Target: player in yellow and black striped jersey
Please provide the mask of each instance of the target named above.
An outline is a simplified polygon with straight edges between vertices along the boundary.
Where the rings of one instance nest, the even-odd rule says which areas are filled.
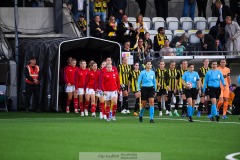
[[[162,96],[165,102],[166,100],[166,87],[165,78],[164,80],[166,70],[165,67],[165,63],[162,59],[159,63],[159,68],[156,70],[155,75],[157,84],[157,88],[158,92],[157,91],[157,96],[159,111],[159,116],[162,116],[162,106],[161,101],[162,103]]]
[[[141,71],[139,69],[139,64],[137,61],[134,65],[134,70],[130,71],[129,78],[128,89],[128,93],[130,90],[130,86],[132,87],[132,91],[134,94],[136,99],[135,104],[134,112],[134,116],[138,116],[137,110],[138,112],[139,108],[139,94],[135,94],[138,92],[138,78],[140,74]]]
[[[181,116],[183,117],[187,116],[187,103],[185,93],[185,88],[182,84],[182,77],[185,71],[186,72],[188,69],[188,62],[185,60],[183,60],[181,64],[181,69],[178,70],[178,74],[177,78],[178,82],[178,88],[179,92],[181,95],[181,97],[183,101],[182,109],[182,113]],[[180,96],[179,94],[179,98],[177,95],[176,100],[175,109],[178,109],[179,102]]]
[[[201,88],[203,88],[203,86],[205,78],[206,73],[210,70],[209,65],[209,61],[208,59],[204,59],[203,62],[203,66],[199,69],[198,73],[200,77]],[[201,115],[201,111],[202,113],[203,106],[205,102],[205,96],[203,96],[201,95],[200,101],[198,109],[198,113],[197,116],[200,117]],[[208,89],[206,89],[205,94],[207,97],[208,104],[207,106],[208,114],[211,114],[211,101],[208,95]]]
[[[129,109],[128,108],[128,84],[129,74],[131,70],[131,66],[129,65],[128,64],[127,59],[128,58],[124,57],[122,59],[122,65],[121,63],[118,67],[120,83],[122,91],[123,98],[122,105],[122,112],[120,113],[127,114],[125,113],[130,113]]]
[[[167,108],[166,114],[170,116],[172,116],[172,114],[170,104],[172,100],[172,95],[177,95],[177,69],[175,68],[176,66],[176,62],[172,61],[170,63],[170,68],[165,72],[165,76],[164,76],[167,88],[167,98],[166,105],[167,103],[166,110]]]

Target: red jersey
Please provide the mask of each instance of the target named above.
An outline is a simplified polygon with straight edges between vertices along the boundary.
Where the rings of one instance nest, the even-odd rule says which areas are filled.
[[[99,73],[96,69],[96,71],[91,70],[87,72],[86,82],[85,86],[85,90],[86,88],[90,88],[96,90],[97,86],[97,82]]]
[[[113,72],[113,71],[111,72],[105,72],[102,76],[102,91],[116,91],[116,90],[120,91],[120,82],[119,77],[117,72]]]
[[[104,68],[103,68],[98,72],[100,72],[99,75],[97,89],[102,90],[102,78],[103,74],[107,72],[107,70],[105,66]],[[112,71],[118,74],[118,71],[116,67],[114,66],[112,66]]]
[[[80,88],[84,88],[85,87],[85,83],[87,74],[89,71],[87,68],[85,69],[80,68],[76,70],[75,81],[75,87],[76,89]]]
[[[74,67],[73,69],[73,67],[69,65],[70,66],[66,66],[64,70],[64,74],[65,82],[66,84],[70,83],[72,85],[76,84],[75,83],[75,73],[77,69],[77,67]]]

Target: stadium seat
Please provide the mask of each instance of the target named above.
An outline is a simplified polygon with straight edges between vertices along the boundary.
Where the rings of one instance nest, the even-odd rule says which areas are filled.
[[[218,17],[208,17],[207,21],[208,23],[208,28],[210,29],[214,26],[216,25]]]
[[[210,30],[203,30],[202,33],[205,34],[209,34]]]
[[[165,30],[165,34],[170,42],[171,42],[173,38],[173,34],[171,30]]]
[[[159,33],[155,30],[148,30],[149,34],[150,34],[150,38],[154,44],[154,36],[158,34]]]
[[[152,20],[153,25],[153,29],[156,30],[160,27],[164,27],[165,29],[165,20],[161,17],[153,17]]]
[[[186,32],[183,30],[175,30],[174,33],[174,38],[176,36],[180,36],[184,33]]]
[[[197,44],[200,43],[200,39],[197,37],[196,37],[195,33],[196,35],[197,30],[190,30],[188,31],[189,39],[189,43],[193,44]]]
[[[128,22],[129,20],[130,24],[131,22],[134,27],[136,23],[136,18],[134,17],[128,17]]]
[[[207,22],[205,18],[203,17],[195,17],[194,20],[195,29],[198,30],[205,30],[207,27]]]
[[[149,30],[151,29],[151,19],[148,17],[143,17],[143,22],[146,23]]]
[[[177,17],[168,17],[166,20],[168,30],[173,30],[171,31],[176,30],[179,28],[179,21]]]
[[[193,28],[193,22],[191,18],[189,17],[181,17],[180,19],[180,23],[182,30],[189,31],[187,30],[192,30]]]

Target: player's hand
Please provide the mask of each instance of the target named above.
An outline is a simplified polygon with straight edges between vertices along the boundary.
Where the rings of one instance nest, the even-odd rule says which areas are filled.
[[[202,97],[205,97],[205,93],[203,91],[202,93]]]
[[[67,86],[71,86],[71,83],[68,83]]]
[[[130,86],[128,89],[128,95],[130,92]]]
[[[104,90],[103,95],[107,95],[107,92],[105,91]]]
[[[139,90],[137,93],[138,97],[141,97],[141,92]]]
[[[78,92],[78,90],[75,90],[76,95]]]

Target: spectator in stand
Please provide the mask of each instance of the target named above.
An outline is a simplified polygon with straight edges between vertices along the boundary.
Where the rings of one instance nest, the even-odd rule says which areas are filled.
[[[221,51],[225,50],[223,48],[223,46],[221,46],[220,41],[219,39],[215,39],[215,47],[217,51]],[[220,52],[218,53],[221,54]]]
[[[136,23],[134,27],[135,31],[139,33],[139,38],[140,38],[144,39],[144,35],[147,31],[148,33],[148,28],[146,24],[146,23],[143,22],[143,17],[140,13],[136,18]]]
[[[185,45],[183,45],[179,42],[177,42],[175,47],[176,51],[176,56],[183,56],[183,54],[184,50],[185,50],[187,49],[183,46]]]
[[[118,38],[121,44],[122,42],[122,45],[125,41],[130,40],[130,41],[132,40],[132,36],[134,32],[134,29],[132,23],[129,22],[128,19],[127,15],[125,13],[122,17],[122,21],[123,22],[119,23],[118,27],[117,31],[118,29],[118,33],[119,37]]]
[[[107,3],[107,0],[95,0],[94,5],[94,15],[99,15],[101,19],[102,22],[105,22],[106,20]]]
[[[151,38],[150,40],[150,36],[149,32],[146,32],[145,34],[144,41],[144,45],[147,55],[147,57],[145,58],[149,59],[154,56],[151,55],[152,49],[153,44]]]
[[[154,51],[159,51],[163,48],[165,40],[167,40],[167,36],[165,34],[165,29],[163,27],[159,27],[158,29],[158,33],[155,37],[154,35]]]
[[[228,6],[221,4],[223,3],[219,0],[216,0],[215,5],[217,9],[216,13],[216,17],[218,17],[218,19],[216,25],[216,26],[225,27],[226,24],[224,20],[225,20],[226,16],[231,16],[231,17],[233,16],[232,12]]]
[[[145,14],[147,4],[147,0],[136,0],[136,2],[137,2],[140,9],[140,14],[144,16]]]
[[[113,16],[112,15],[109,19],[109,21],[106,27],[106,30],[105,30],[107,37],[105,37],[109,40],[118,42],[117,41],[117,33],[116,35],[117,31],[117,24],[115,20],[115,17]]]
[[[138,44],[136,48],[133,50],[136,52],[138,52],[134,54],[134,62],[140,62],[138,63],[143,64],[143,60],[145,56],[146,52],[146,50],[144,46],[144,43],[142,42],[144,42],[142,38],[139,38],[138,40]]]
[[[163,17],[166,21],[166,19],[168,16],[168,1],[170,0],[154,0],[154,1],[156,12],[157,17]]]
[[[68,8],[73,14],[76,22],[77,21],[78,21],[81,14],[85,15],[85,13],[86,1],[84,0],[69,0],[68,3],[67,8],[68,6]]]
[[[99,15],[95,15],[94,21],[91,22],[90,26],[91,36],[99,38],[104,38],[104,24],[100,21],[100,17]]]
[[[202,51],[216,51],[215,45],[215,41],[213,37],[209,34],[203,34],[201,30],[198,30],[196,33],[196,35],[200,40],[201,45],[202,49]],[[213,55],[217,53],[208,52],[207,54],[213,54]]]
[[[180,36],[175,36],[170,43],[170,47],[172,48],[176,47],[176,45],[178,42],[182,44],[181,45],[185,47],[186,49],[187,45],[189,36],[186,32],[184,33]]]
[[[197,0],[198,13],[198,17],[205,17],[206,19],[206,12],[207,4],[208,0]]]
[[[125,52],[130,52],[134,50],[131,48],[130,47],[130,43],[132,43],[128,40],[124,43],[124,47],[122,51]]]
[[[195,10],[196,3],[196,0],[184,0],[184,5],[182,15],[182,17],[191,17],[193,21],[194,18]]]
[[[78,22],[79,25],[81,30],[86,37],[87,24],[83,14],[81,14]]]
[[[226,43],[226,50],[229,51],[239,51],[240,53],[240,28],[237,22],[232,21],[232,18],[229,16],[227,16],[225,20],[227,25],[226,24],[225,31],[225,38],[227,42]]]
[[[125,14],[125,11],[127,7],[127,1],[125,0],[112,0],[113,2],[112,1],[113,5],[113,13],[112,15],[116,18],[116,22],[119,24],[121,21],[122,16]]]
[[[175,56],[176,54],[176,49],[175,48],[171,48],[169,45],[170,43],[168,39],[167,38],[164,42],[164,47],[161,49],[159,54],[161,54],[158,56]]]

